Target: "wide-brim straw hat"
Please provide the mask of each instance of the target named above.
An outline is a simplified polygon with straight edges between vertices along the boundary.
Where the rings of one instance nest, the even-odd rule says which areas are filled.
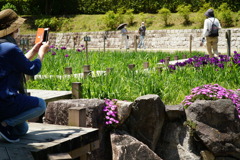
[[[20,26],[24,23],[25,19],[20,17],[11,9],[6,9],[0,12],[0,37],[3,37],[12,33],[19,28],[20,28]]]

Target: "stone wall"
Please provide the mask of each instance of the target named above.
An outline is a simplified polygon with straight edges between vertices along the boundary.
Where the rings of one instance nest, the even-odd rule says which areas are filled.
[[[190,35],[192,35],[192,49],[200,48],[199,47],[200,42],[202,33],[202,29],[184,29],[182,30],[147,30],[145,40],[146,47],[149,49],[188,49],[190,45]],[[90,32],[68,33],[50,33],[49,37],[51,44],[55,46],[60,47],[64,46],[68,48],[78,48],[81,44],[85,45],[83,38],[87,35],[91,37],[91,41],[88,43],[88,47],[91,48],[102,49],[104,45],[104,36],[105,32]],[[109,31],[106,41],[106,48],[120,48],[121,40],[121,36],[120,31]],[[233,50],[238,50],[240,45],[240,27],[235,29],[230,29],[232,38],[231,39],[231,46]],[[227,47],[226,37],[226,33],[228,29],[221,29],[219,39],[219,48],[223,48],[226,49]],[[134,48],[134,36],[137,35],[137,31],[130,31],[129,36],[130,36],[129,41],[130,48]],[[19,43],[20,38],[26,38],[30,40],[30,47],[34,43],[35,39],[35,35],[33,34],[31,35],[20,35],[18,41]]]

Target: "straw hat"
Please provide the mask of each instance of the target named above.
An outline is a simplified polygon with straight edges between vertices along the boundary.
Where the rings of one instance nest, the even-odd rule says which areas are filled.
[[[22,25],[25,20],[25,19],[18,16],[13,10],[9,9],[6,9],[0,12],[0,37],[3,37],[10,34],[16,30]]]

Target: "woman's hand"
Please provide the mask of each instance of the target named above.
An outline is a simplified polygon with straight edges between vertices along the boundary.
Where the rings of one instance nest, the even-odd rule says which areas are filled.
[[[36,43],[25,55],[27,59],[28,58],[30,61],[38,52],[40,47],[42,46],[42,42],[40,42]]]
[[[49,41],[45,43],[40,46],[38,53],[38,58],[42,61],[44,57],[44,56],[49,50]]]

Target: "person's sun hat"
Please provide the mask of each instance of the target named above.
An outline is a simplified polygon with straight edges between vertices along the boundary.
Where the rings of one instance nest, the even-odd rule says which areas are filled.
[[[24,23],[25,19],[20,17],[11,9],[6,9],[0,12],[0,37],[3,37],[10,34],[16,30]]]
[[[213,9],[208,9],[205,13],[206,16],[209,17],[214,17],[214,13]]]

